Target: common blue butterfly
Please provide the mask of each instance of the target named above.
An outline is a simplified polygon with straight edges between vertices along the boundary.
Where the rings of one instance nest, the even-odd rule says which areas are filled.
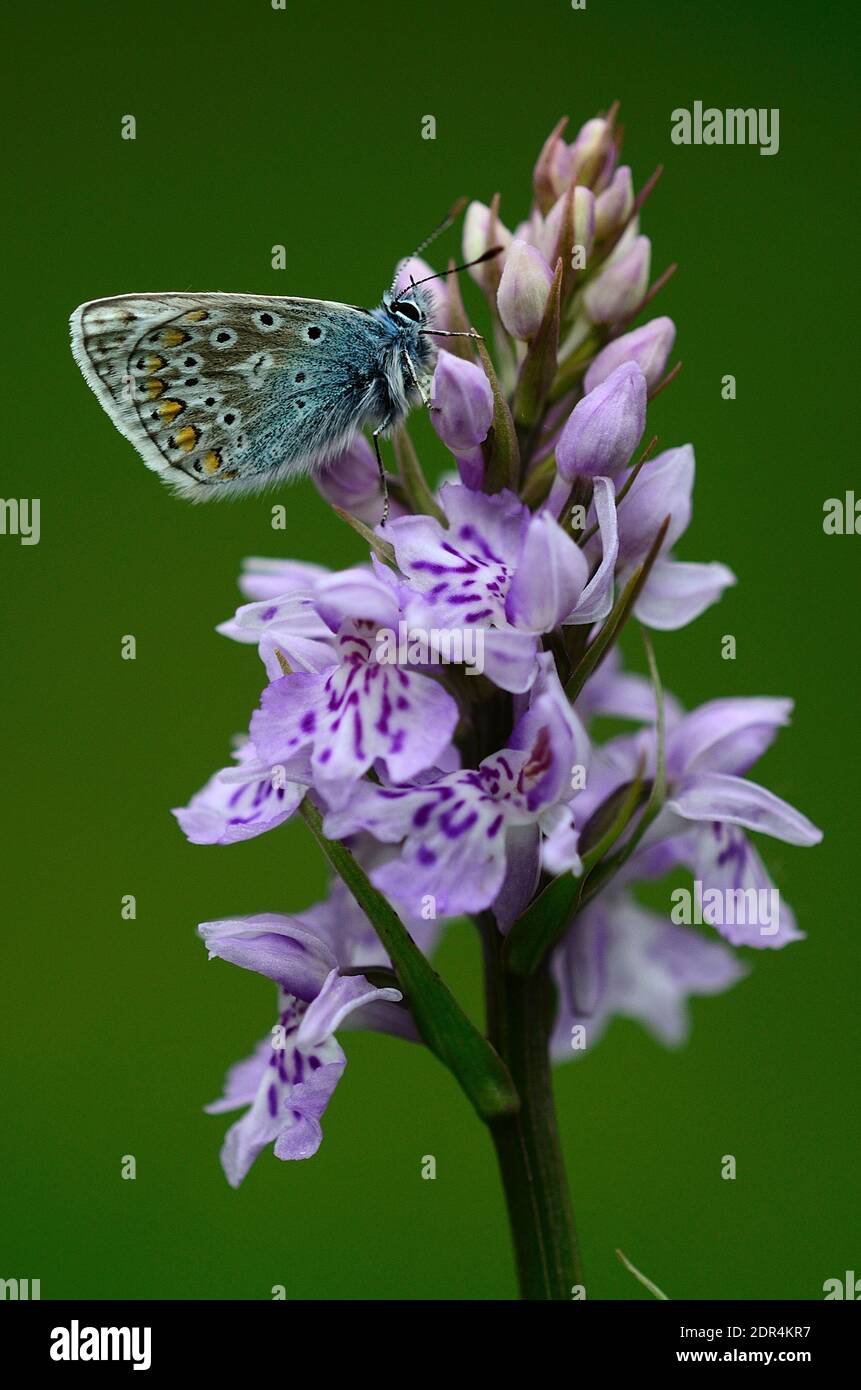
[[[452,336],[433,326],[433,301],[422,280],[398,290],[398,277],[375,310],[314,299],[209,293],[162,293],[118,296],[88,302],[76,309],[71,319],[72,350],[86,380],[121,433],[136,447],[146,465],[192,500],[251,491],[310,472],[344,449],[359,429],[371,427],[385,493],[385,477],[377,439],[396,428],[419,398],[427,404],[425,386],[436,360],[435,336]],[[434,235],[450,224],[451,213]]]

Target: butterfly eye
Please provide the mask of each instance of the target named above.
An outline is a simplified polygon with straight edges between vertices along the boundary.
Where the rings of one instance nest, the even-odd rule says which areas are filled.
[[[392,307],[394,312],[414,323],[420,322],[422,318],[421,312],[416,305],[408,301],[395,303]]]

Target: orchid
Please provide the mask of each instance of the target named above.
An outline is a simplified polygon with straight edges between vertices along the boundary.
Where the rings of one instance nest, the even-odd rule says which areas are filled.
[[[408,1011],[397,1007],[403,998],[398,988],[374,986],[362,973],[346,973],[362,943],[361,923],[357,931],[354,911],[343,918],[338,902],[329,902],[296,917],[268,914],[201,924],[199,931],[211,958],[221,958],[261,974],[278,984],[278,1015],[271,1036],[260,1042],[251,1056],[230,1069],[222,1098],[206,1107],[213,1114],[247,1105],[249,1110],[227,1131],[221,1159],[229,1183],[238,1187],[261,1150],[274,1141],[276,1155],[284,1160],[310,1157],[322,1141],[320,1120],[347,1062],[334,1034],[340,1027],[374,1027],[408,1037],[416,1036]]]
[[[425,278],[440,343],[432,379],[422,384],[443,466],[431,470],[403,427],[397,435],[389,512],[369,441],[356,437],[315,479],[351,544],[366,546],[341,571],[282,559],[247,560],[240,583],[243,602],[218,631],[259,651],[263,689],[230,767],[217,771],[175,816],[194,845],[232,845],[300,820],[334,874],[326,903],[204,923],[198,929],[211,955],[274,981],[279,993],[272,1031],[233,1069],[211,1113],[244,1107],[221,1150],[225,1175],[237,1187],[269,1145],[280,1160],[308,1159],[322,1143],[321,1119],[347,1062],[336,1033],[358,1026],[427,1046],[451,1072],[494,1139],[508,1204],[522,1296],[564,1299],[582,1278],[553,1113],[549,1063],[588,1055],[617,1015],[635,1019],[662,1044],[678,1047],[689,1034],[688,999],[725,992],[751,968],[737,948],[781,948],[803,937],[787,904],[765,928],[739,916],[737,906],[776,889],[750,833],[811,847],[822,834],[805,815],[747,776],[789,717],[792,702],[772,697],[716,699],[690,712],[662,684],[650,634],[678,632],[720,599],[737,578],[722,562],[688,559],[696,463],[690,443],[655,449],[647,424],[650,398],[674,380],[675,325],[666,315],[636,323],[668,276],[652,281],[652,244],[639,225],[653,178],[637,196],[612,112],[589,121],[566,143],[563,122],[548,136],[533,170],[531,204],[503,222],[499,196],[466,209],[463,251],[471,278],[479,336],[456,283],[414,259],[398,267],[399,284]],[[465,917],[482,937],[488,1017],[483,1030],[466,1015],[429,960],[445,924]],[[693,875],[699,916],[688,926],[670,914],[670,896]],[[639,626],[649,675],[624,668],[620,644]],[[599,736],[606,715],[634,725],[628,732]],[[668,880],[667,912],[653,905]],[[651,907],[637,896],[650,883]]]

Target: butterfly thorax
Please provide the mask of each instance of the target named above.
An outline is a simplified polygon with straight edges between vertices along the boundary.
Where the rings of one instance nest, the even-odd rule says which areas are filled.
[[[381,327],[385,350],[380,357],[377,398],[380,412],[379,423],[391,426],[401,421],[421,397],[421,391],[433,370],[436,358],[436,350],[432,337],[426,335],[426,330],[432,326],[432,300],[421,288],[415,286],[398,294],[394,290],[386,293],[380,306],[370,312]]]

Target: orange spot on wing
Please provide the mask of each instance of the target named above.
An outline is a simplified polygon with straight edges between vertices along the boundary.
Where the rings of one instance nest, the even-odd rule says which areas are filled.
[[[161,336],[161,342],[168,347],[173,347],[181,345],[188,340],[188,335],[183,331],[175,327],[171,327],[164,330]]]
[[[218,449],[208,450],[203,462],[204,471],[210,474],[214,473],[219,467],[221,463],[221,451]]]
[[[146,371],[150,374],[158,370],[166,365],[166,359],[157,354],[150,354],[145,360]]]
[[[196,445],[200,436],[199,430],[194,426],[185,426],[178,431],[172,438],[170,442],[172,447],[178,448],[185,452],[190,452]]]
[[[207,319],[208,315],[207,311],[200,309],[196,309],[191,311],[184,316],[185,322],[199,322]]]
[[[163,392],[165,388],[164,382],[157,378],[151,378],[145,382],[145,389],[148,399],[153,400],[158,398]]]
[[[167,399],[158,406],[157,411],[160,417],[165,420],[172,421],[185,407],[185,403],[174,399]]]

